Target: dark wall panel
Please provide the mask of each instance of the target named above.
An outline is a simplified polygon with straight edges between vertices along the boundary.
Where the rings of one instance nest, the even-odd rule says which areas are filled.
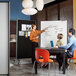
[[[50,20],[58,20],[58,5],[56,4],[57,5],[49,6],[47,9],[47,19]]]
[[[38,12],[37,15],[37,22],[39,28],[40,22],[41,21],[47,20],[46,19],[46,8],[44,8],[43,11]]]
[[[67,20],[68,24],[68,29],[72,27],[73,27],[73,0],[67,0],[67,1],[60,3],[60,20]]]

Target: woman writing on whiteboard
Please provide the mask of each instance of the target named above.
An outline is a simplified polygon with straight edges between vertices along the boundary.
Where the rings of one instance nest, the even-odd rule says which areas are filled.
[[[47,28],[44,29],[40,31],[41,30],[36,30],[36,25],[34,24],[32,24],[32,29],[30,35],[30,39],[32,42],[32,63],[34,63],[35,59],[35,48],[39,46],[38,45],[39,35],[44,32],[45,32],[45,31]]]

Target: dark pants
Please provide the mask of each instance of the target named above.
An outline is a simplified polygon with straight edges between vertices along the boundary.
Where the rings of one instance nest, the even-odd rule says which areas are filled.
[[[63,61],[63,54],[58,54],[56,58],[56,60],[57,60],[59,64],[59,69],[62,65]],[[71,53],[67,52],[65,54],[65,67],[68,65],[67,60],[67,58],[72,58],[73,56],[69,54]]]
[[[32,42],[32,63],[34,63],[35,59],[35,48],[38,47],[38,43],[34,42]]]

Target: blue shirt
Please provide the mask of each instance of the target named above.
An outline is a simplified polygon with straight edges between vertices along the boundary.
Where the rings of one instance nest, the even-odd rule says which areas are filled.
[[[76,39],[74,35],[71,35],[68,41],[68,44],[65,46],[60,46],[58,47],[66,50],[69,49],[69,52],[72,56],[73,54],[73,52],[76,48]]]

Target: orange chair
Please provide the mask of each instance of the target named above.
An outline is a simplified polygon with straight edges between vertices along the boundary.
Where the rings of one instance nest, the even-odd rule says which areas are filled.
[[[54,62],[52,61],[54,60],[50,59],[49,58],[50,55],[48,51],[44,49],[40,49],[36,48],[35,53],[35,57],[37,62],[43,63],[47,62],[51,63],[49,62]],[[48,72],[50,69],[50,63],[49,65],[49,69]],[[42,57],[42,59],[39,58]],[[35,64],[35,63],[34,62],[34,64]],[[48,75],[49,75],[49,74],[48,73]]]
[[[44,49],[36,49],[35,51],[35,55],[36,61],[43,63],[44,62],[54,62],[52,61],[54,60],[50,59],[49,58],[50,55],[48,51]],[[39,57],[42,57],[44,59],[39,59]]]
[[[76,48],[73,53],[73,57],[71,58],[65,58],[68,59],[76,59]]]
[[[76,59],[76,48],[73,53],[73,58],[71,59]]]
[[[66,58],[68,59],[72,59],[72,60],[76,59],[76,48],[73,53],[73,57],[71,58]]]

